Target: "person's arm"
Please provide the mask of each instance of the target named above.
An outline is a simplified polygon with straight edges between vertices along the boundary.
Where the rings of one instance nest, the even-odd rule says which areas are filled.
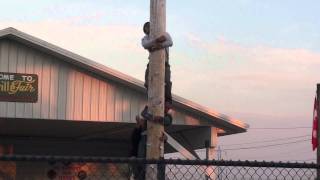
[[[164,48],[171,47],[173,44],[171,36],[166,32],[164,36],[165,37],[165,41],[161,43],[162,48]]]
[[[145,37],[143,38],[141,44],[142,42],[142,45],[144,48],[149,50],[150,49],[154,46],[155,42],[155,40],[151,39],[147,36],[143,36]]]
[[[165,34],[159,37],[155,40],[155,44],[151,46],[153,47],[150,48],[150,51],[154,51],[165,48],[170,47],[174,44],[173,43],[171,37],[168,33],[165,33]]]
[[[171,37],[168,33],[166,33],[155,39],[150,39],[149,36],[145,36],[142,40],[142,46],[150,51],[154,51],[165,48],[170,47],[174,44],[173,43]]]

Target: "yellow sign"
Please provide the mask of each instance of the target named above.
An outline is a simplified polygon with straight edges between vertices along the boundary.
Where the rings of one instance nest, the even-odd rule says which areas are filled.
[[[8,73],[0,72],[0,101],[22,102],[37,102],[38,98],[38,76],[34,74],[26,74],[12,73]]]

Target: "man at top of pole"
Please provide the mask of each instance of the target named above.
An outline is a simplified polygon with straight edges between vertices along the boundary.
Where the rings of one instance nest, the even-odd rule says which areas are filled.
[[[171,74],[169,60],[169,49],[173,44],[171,37],[167,32],[160,36],[153,39],[150,36],[150,23],[146,22],[143,27],[143,32],[144,30],[145,35],[142,40],[142,46],[150,52],[153,52],[161,49],[165,49],[165,110],[164,115],[165,113],[164,123],[166,126],[166,119],[172,122],[172,118],[170,114],[168,114],[170,109],[172,108],[172,99],[171,88],[172,90]],[[148,62],[147,67],[145,74],[145,82],[144,86],[148,89],[149,64]],[[147,105],[141,115],[147,119],[150,119],[150,115],[148,118],[149,113],[148,112],[148,108]],[[149,58],[150,60],[150,55]]]

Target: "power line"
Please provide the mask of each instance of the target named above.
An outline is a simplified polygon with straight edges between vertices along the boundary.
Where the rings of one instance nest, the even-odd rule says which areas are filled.
[[[287,130],[302,129],[311,129],[312,127],[303,126],[301,127],[261,127],[253,128],[249,128],[249,130]]]
[[[290,144],[302,142],[309,141],[312,139],[304,139],[306,140],[291,141],[293,142],[284,143],[272,144],[260,146],[252,146],[248,147],[236,148],[224,149],[222,150],[228,151],[237,150],[252,149],[258,149],[270,147],[276,146],[280,146]]]
[[[248,144],[258,144],[266,142],[270,142],[279,141],[293,139],[305,137],[309,137],[312,135],[304,135],[302,136],[296,136],[292,137],[280,138],[265,140],[259,141],[255,141],[242,143],[232,144],[228,144],[224,145],[222,144],[219,146],[234,146]]]
[[[317,159],[306,159],[302,160],[289,160],[292,161],[301,161],[305,162],[310,161],[315,161]]]
[[[282,158],[284,154],[285,155],[290,157],[291,156],[292,158],[292,155],[297,156],[297,155],[301,155],[301,153],[306,153],[311,151],[310,144],[308,149],[305,147],[296,149],[292,148],[289,149],[289,152],[288,150],[283,152],[278,152],[266,155],[254,156],[252,158],[252,156],[246,159],[261,159],[274,158],[279,157],[279,154]]]

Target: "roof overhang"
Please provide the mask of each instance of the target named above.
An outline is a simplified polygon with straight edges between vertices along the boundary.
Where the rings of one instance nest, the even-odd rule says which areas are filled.
[[[130,142],[131,134],[136,123],[111,122],[93,121],[56,120],[16,118],[0,118],[0,126],[4,128],[0,132],[0,144],[22,144],[35,143],[41,146],[41,142],[45,142],[49,144],[71,144],[69,145],[80,143],[89,146],[94,144],[117,145],[122,144],[127,151],[130,147]],[[205,148],[205,141],[209,135],[205,132],[208,127],[202,126],[180,125],[174,125],[166,127],[165,131],[171,136],[180,140],[183,136],[185,141],[179,142],[185,147],[189,147],[192,149],[200,149]],[[166,144],[166,154],[177,151],[167,144]],[[114,151],[118,151],[124,148],[115,148]],[[126,156],[128,152],[125,152],[122,156]],[[195,138],[194,134],[198,136]]]

